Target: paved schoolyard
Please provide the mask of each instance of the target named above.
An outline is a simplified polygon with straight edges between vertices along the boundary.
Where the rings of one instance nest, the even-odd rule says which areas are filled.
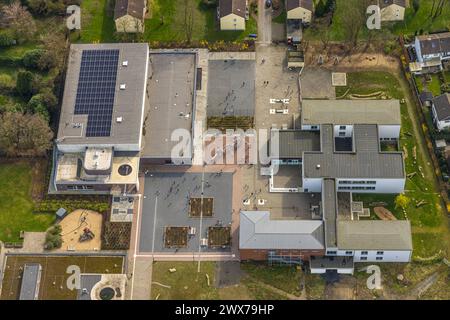
[[[301,86],[301,94],[303,99],[336,99],[335,89],[332,85],[332,78],[331,71],[318,67],[305,67],[302,73],[300,78]]]
[[[255,109],[255,60],[236,60],[210,60],[208,70],[208,89],[207,116],[253,116]]]
[[[145,177],[144,195],[139,238],[139,253],[162,252],[168,253],[183,252],[198,252],[201,238],[206,238],[208,227],[218,224],[228,227],[231,223],[232,209],[232,194],[233,174],[228,172],[218,173],[204,173],[203,184],[203,198],[214,198],[213,217],[189,217],[189,198],[201,197],[202,189],[202,173],[184,172],[149,172]],[[164,248],[164,231],[166,226],[186,226],[196,228],[196,233],[188,239],[187,248]],[[201,252],[230,251],[230,249],[214,249],[201,247]]]

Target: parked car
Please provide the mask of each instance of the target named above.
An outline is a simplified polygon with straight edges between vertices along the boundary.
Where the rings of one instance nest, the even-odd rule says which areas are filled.
[[[266,0],[265,3],[266,8],[270,8],[272,5],[272,0]]]

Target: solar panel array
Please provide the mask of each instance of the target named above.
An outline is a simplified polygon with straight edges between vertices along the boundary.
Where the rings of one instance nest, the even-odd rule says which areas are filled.
[[[88,120],[86,132],[86,137],[101,137],[110,136],[116,83],[119,54],[119,50],[83,50],[82,55],[75,106],[75,114],[88,114]]]

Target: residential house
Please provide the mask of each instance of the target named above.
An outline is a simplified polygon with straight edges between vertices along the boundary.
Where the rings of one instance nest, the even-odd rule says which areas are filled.
[[[232,31],[245,30],[247,11],[247,0],[219,0],[218,11],[218,16],[220,24],[220,30],[225,31]]]
[[[302,20],[302,24],[307,24],[311,23],[313,11],[314,11],[314,7],[313,0],[286,0],[286,5],[287,19],[297,19]]]
[[[444,32],[446,33],[441,33],[417,36],[415,37],[414,48],[416,53],[417,61],[410,64],[410,68],[412,72],[420,74],[421,73],[429,73],[438,72],[444,69],[445,65],[450,59],[450,32]]]
[[[144,32],[145,26],[145,15],[147,11],[147,0],[116,0],[114,15],[114,19],[117,32],[133,33]]]
[[[378,0],[378,3],[381,10],[381,21],[402,21],[404,20],[406,5],[406,0]]]
[[[450,96],[449,92],[439,96],[433,99],[432,106],[432,113],[433,121],[436,127],[440,131],[446,129],[450,127]]]

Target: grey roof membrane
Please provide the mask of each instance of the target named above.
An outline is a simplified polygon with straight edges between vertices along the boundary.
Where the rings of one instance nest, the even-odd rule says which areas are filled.
[[[141,43],[119,43],[115,44],[71,44],[69,59],[59,125],[57,140],[59,144],[111,145],[124,144],[138,144],[141,138],[145,86],[148,55],[148,45]],[[105,50],[107,49],[119,49],[119,56],[115,95],[110,136],[102,137],[86,137],[87,115],[76,115],[74,111],[77,91],[82,54],[83,50]],[[120,90],[121,83],[126,85],[125,90]],[[128,61],[128,66],[123,66],[123,61]],[[77,123],[82,123],[81,127],[74,126]],[[121,123],[118,119],[122,119]]]
[[[322,152],[304,152],[303,163],[304,177],[309,178],[385,178],[400,179],[405,177],[403,157],[402,152],[380,152],[379,148],[378,129],[376,125],[354,125],[355,152],[344,152],[338,153],[334,152],[334,140],[333,125],[321,125],[321,148]]]
[[[349,221],[339,220],[337,223],[338,238],[337,239],[339,249],[344,250],[413,250],[412,242],[410,221],[406,220],[387,221],[379,220],[369,220]]]
[[[194,113],[195,96],[196,66],[196,54],[192,52],[169,53],[150,53],[148,81],[145,106],[144,135],[144,145],[142,157],[147,158],[170,158],[172,149],[177,142],[171,142],[171,134],[176,129],[184,129],[191,132]]]
[[[276,138],[278,132],[278,138],[279,158],[290,159],[288,158],[301,159],[304,151],[320,151],[320,133],[316,131],[285,130],[272,130],[270,143],[271,149],[271,156],[275,151],[276,143],[274,142]]]
[[[320,250],[324,248],[323,241],[323,222],[319,220],[293,220],[271,219],[269,211],[241,211],[240,216],[240,231],[239,235],[240,249],[297,249]]]
[[[25,264],[24,267],[21,286],[19,300],[35,300],[36,294],[39,289],[39,282],[41,270],[40,264],[34,263],[29,264]]]
[[[336,231],[337,205],[336,184],[334,179],[324,179],[322,189],[322,200],[323,218],[325,225],[325,242],[327,248],[337,248]]]

